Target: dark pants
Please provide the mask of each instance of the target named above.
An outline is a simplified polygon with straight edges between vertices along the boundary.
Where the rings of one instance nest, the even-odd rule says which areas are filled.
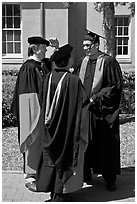
[[[91,147],[92,149],[91,144],[90,142],[86,150],[84,158],[84,182],[91,181],[92,180],[91,169]]]
[[[116,182],[116,176],[117,175],[113,174],[108,175],[110,174],[104,174],[102,175],[104,179],[106,182],[106,183],[111,184]]]

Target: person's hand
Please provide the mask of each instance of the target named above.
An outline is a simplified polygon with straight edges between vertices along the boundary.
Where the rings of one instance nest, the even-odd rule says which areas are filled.
[[[92,98],[90,98],[90,101],[88,109],[90,111],[94,110],[93,109],[94,102]]]
[[[91,99],[90,97],[90,103],[94,102],[93,101],[92,97]]]
[[[70,69],[69,67],[69,70],[72,74],[74,70],[74,69],[72,66]]]
[[[57,38],[51,38],[53,39],[49,39],[50,45],[50,46],[56,48],[54,49],[59,49],[59,42]]]

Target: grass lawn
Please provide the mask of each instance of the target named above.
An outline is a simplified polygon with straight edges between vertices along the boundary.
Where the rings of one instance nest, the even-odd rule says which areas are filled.
[[[9,170],[22,171],[23,167],[23,158],[21,153],[20,152],[18,142],[17,128],[6,128],[2,130],[2,170]],[[129,167],[135,167],[135,122],[133,121],[129,121],[131,122],[124,122],[124,123],[120,125],[120,130],[121,148],[121,166],[122,168]]]

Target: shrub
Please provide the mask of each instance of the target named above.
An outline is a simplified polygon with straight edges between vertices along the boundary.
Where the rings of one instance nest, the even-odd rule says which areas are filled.
[[[18,72],[17,70],[3,70],[2,75],[2,126],[3,128],[13,126],[15,126],[16,122],[16,120],[15,116],[11,113],[10,109],[13,96],[14,89],[15,85]]]
[[[135,71],[124,71],[123,74],[123,92],[121,104],[120,110],[122,114],[135,114]]]
[[[13,76],[17,76],[19,71],[19,70],[14,69],[12,70],[2,70],[2,75],[7,76],[8,75]]]
[[[18,70],[3,70],[2,75],[2,126],[3,128],[12,126],[16,126],[16,119],[12,113],[11,113],[10,109],[13,96],[14,89],[18,72]],[[125,114],[134,114],[135,112],[135,73],[134,71],[130,72],[124,71],[123,74],[123,93],[121,105],[120,109],[120,113]]]

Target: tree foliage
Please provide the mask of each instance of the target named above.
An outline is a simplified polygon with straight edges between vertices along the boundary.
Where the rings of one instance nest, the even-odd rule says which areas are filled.
[[[133,17],[135,14],[135,2],[110,2],[114,4],[114,7],[119,5],[124,6],[128,4],[128,7],[131,11],[131,16]],[[104,8],[104,6],[106,2],[94,2],[95,8],[98,12],[102,12]],[[109,1],[108,3],[110,3]]]
[[[115,6],[120,5],[124,6],[128,4],[128,9],[132,10],[131,11],[131,16],[132,18],[135,14],[135,2],[114,2],[114,4]]]

